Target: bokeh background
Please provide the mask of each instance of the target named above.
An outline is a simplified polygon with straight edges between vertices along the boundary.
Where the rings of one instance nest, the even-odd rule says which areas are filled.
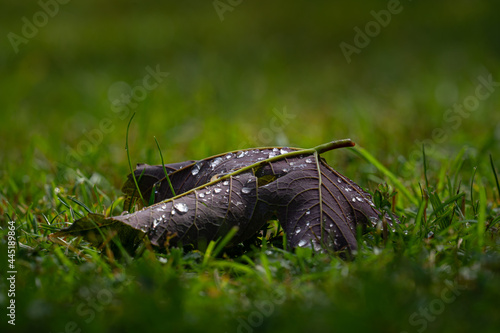
[[[154,137],[158,139],[166,161],[197,159],[241,147],[279,145],[309,147],[335,139],[350,137],[395,171],[402,170],[412,151],[421,149],[419,141],[431,139],[433,129],[451,125],[443,119],[445,111],[474,92],[481,74],[500,81],[498,23],[499,3],[494,1],[402,1],[389,23],[347,62],[339,45],[343,42],[353,45],[357,27],[364,31],[367,23],[375,20],[370,11],[387,10],[388,1],[333,2],[329,1],[234,1],[220,16],[212,1],[105,1],[73,1],[59,5],[57,13],[38,28],[33,37],[13,48],[8,33],[23,36],[24,16],[32,23],[34,15],[43,24],[42,7],[35,1],[5,2],[0,15],[2,36],[0,92],[1,96],[0,153],[4,180],[9,166],[49,169],[56,179],[65,180],[70,174],[67,169],[79,169],[86,174],[98,172],[119,188],[128,169],[124,147],[127,123],[133,110],[136,114],[130,132],[130,150],[132,162],[160,163]],[[500,135],[498,109],[500,93],[494,92],[441,143],[431,150],[453,156],[465,145],[482,150],[497,149]],[[112,99],[127,92],[126,87],[140,86],[147,70],[156,67],[170,74],[142,100],[129,108],[128,118],[112,110]],[[328,156],[332,164],[348,170],[352,154],[337,153]],[[282,113],[285,108],[290,117],[277,130],[272,121],[276,111]],[[113,129],[99,137],[95,132],[104,118]],[[94,144],[81,143],[90,139],[85,134],[94,133]],[[80,152],[78,161],[68,157],[72,151]],[[348,172],[352,178],[358,174],[357,169]],[[402,172],[400,176],[414,177]]]
[[[376,157],[420,198],[419,183],[423,181],[422,142],[427,142],[429,180],[432,185],[445,162],[464,159],[459,182],[467,189],[475,167],[494,184],[488,155],[500,166],[500,88],[497,84],[467,117],[449,114],[454,105],[473,98],[482,76],[500,82],[499,2],[491,0],[400,1],[397,13],[348,60],[340,48],[341,42],[355,46],[356,31],[375,20],[372,11],[379,13],[396,1],[252,1],[248,0],[192,1],[72,1],[54,6],[55,2],[19,1],[0,0],[0,67],[0,223],[8,213],[16,215],[33,244],[42,243],[35,252],[21,251],[25,274],[18,274],[18,317],[24,328],[62,330],[71,317],[89,331],[105,331],[111,316],[120,329],[139,331],[147,324],[158,330],[175,329],[182,321],[215,331],[233,309],[248,309],[252,297],[265,299],[264,283],[221,278],[229,291],[217,299],[218,275],[184,273],[180,252],[173,252],[169,268],[152,256],[135,261],[123,279],[138,282],[121,294],[124,306],[111,305],[87,326],[73,305],[87,298],[88,289],[109,290],[125,270],[118,264],[109,265],[96,254],[89,263],[75,263],[79,258],[68,259],[59,247],[37,239],[36,218],[42,226],[42,214],[62,225],[65,208],[55,195],[74,198],[92,204],[92,185],[100,188],[103,210],[120,196],[120,188],[129,170],[125,143],[128,121],[135,111],[129,134],[131,163],[161,163],[154,137],[160,142],[165,162],[200,159],[223,152],[256,146],[290,146],[307,148],[336,139],[349,137]],[[275,312],[276,325],[289,332],[313,318],[310,329],[324,329],[330,318],[345,332],[354,326],[365,332],[375,327],[380,331],[395,332],[408,325],[408,316],[442,290],[431,278],[445,273],[448,265],[433,275],[411,261],[385,263],[374,256],[373,262],[362,262],[351,279],[343,279],[346,269],[332,269],[332,278],[321,282],[301,280],[301,294]],[[462,301],[453,303],[433,326],[436,331],[482,330],[479,324],[491,319],[498,293],[497,276],[487,274]],[[324,154],[331,166],[371,191],[386,180],[376,168],[347,149]],[[154,88],[139,96],[148,72],[155,68],[169,74]],[[445,129],[446,139],[436,140],[435,129]],[[487,190],[488,199],[499,199],[493,186]],[[201,284],[213,284],[203,299]],[[397,209],[418,210],[405,201]],[[2,291],[0,305],[7,300]]]

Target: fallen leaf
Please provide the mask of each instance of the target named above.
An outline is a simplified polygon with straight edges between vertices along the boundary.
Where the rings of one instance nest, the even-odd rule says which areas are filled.
[[[92,227],[114,229],[121,241],[127,246],[135,246],[145,234],[154,246],[161,248],[177,245],[192,245],[196,247],[224,236],[234,227],[239,228],[230,244],[237,244],[255,235],[269,219],[277,218],[286,234],[289,247],[311,247],[317,251],[337,251],[346,249],[350,251],[357,249],[356,232],[358,226],[364,228],[378,221],[381,214],[375,207],[369,194],[352,181],[329,166],[320,154],[331,149],[355,145],[349,140],[340,140],[310,149],[274,147],[235,151],[200,160],[164,165],[176,195],[172,192],[165,176],[163,166],[139,164],[134,172],[143,199],[152,198],[153,204],[133,213],[106,218],[102,215],[92,214],[75,222],[69,227],[52,235],[56,237],[80,235],[89,238]],[[126,207],[142,203],[133,179],[130,175],[123,188],[126,198]],[[93,231],[93,245],[104,239],[96,238]]]

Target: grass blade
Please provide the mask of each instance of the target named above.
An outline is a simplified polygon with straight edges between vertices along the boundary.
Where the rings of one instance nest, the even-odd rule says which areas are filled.
[[[134,113],[131,117],[127,126],[126,135],[126,142],[125,149],[127,153],[128,162],[130,171],[139,195],[142,201],[144,206],[146,206],[146,202],[143,197],[141,192],[136,178],[134,172],[132,168],[129,150],[128,139],[130,126],[133,119],[135,115],[135,111]]]
[[[480,183],[479,198],[479,208],[478,215],[479,213],[477,224],[477,232],[478,246],[480,251],[484,244],[485,233],[486,227],[485,229],[486,215],[486,188],[481,184]]]
[[[157,137],[154,137],[158,150],[160,154],[161,161],[164,173],[170,188],[173,197],[177,196],[176,195],[172,184],[170,180],[164,164],[164,162],[160,146],[156,138]]]
[[[70,201],[71,200],[72,201],[83,208],[88,212],[86,213],[92,213],[90,214],[94,213],[91,209],[82,202],[73,197],[68,197]]]
[[[239,228],[235,226],[226,234],[222,240],[218,242],[216,247],[215,248],[212,255],[213,257],[217,257],[217,256],[224,248],[236,234],[239,229]]]
[[[500,199],[500,186],[498,178],[495,167],[493,161],[491,153],[490,156],[490,160],[491,166],[495,179],[498,192]]]
[[[425,146],[426,145],[422,144],[423,163],[424,169],[424,174],[426,186],[426,190],[430,189],[429,188],[429,184],[427,174],[427,164],[425,150]]]
[[[410,202],[416,206],[418,205],[418,201],[406,188],[399,180],[396,176],[383,165],[372,155],[367,151],[365,149],[358,146],[357,148],[352,148],[353,151],[373,165],[387,177],[394,185]]]

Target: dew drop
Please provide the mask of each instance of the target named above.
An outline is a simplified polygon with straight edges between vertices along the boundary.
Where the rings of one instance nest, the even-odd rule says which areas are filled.
[[[225,180],[222,184],[226,186],[229,185],[229,180]]]
[[[194,176],[198,174],[200,170],[204,163],[203,162],[203,161],[196,163],[193,167],[191,171],[192,175]]]
[[[295,230],[295,234],[298,234],[302,231],[300,227]]]
[[[245,156],[245,152],[242,151],[238,153],[237,158],[241,158]]]
[[[281,154],[285,154],[289,152],[284,148],[283,147],[280,151]]]
[[[245,187],[244,186],[241,190],[242,193],[247,194],[251,192],[251,188]]]
[[[176,203],[175,202],[174,207],[179,213],[183,214],[187,212],[188,210],[188,206],[184,203]]]
[[[211,190],[209,190],[205,192],[206,195],[210,195],[211,194]]]
[[[204,198],[205,196],[205,194],[203,193],[199,193],[199,195],[197,195],[201,198]]]
[[[153,229],[154,229],[158,226],[161,221],[161,220],[154,219],[153,222]]]
[[[285,173],[288,173],[289,171],[289,169],[288,168],[284,168],[282,171]]]
[[[221,189],[219,188],[215,188],[214,191],[214,193],[220,193],[221,191]]]
[[[212,169],[216,167],[217,166],[222,163],[223,159],[220,157],[219,157],[215,158],[215,159],[211,161],[210,165]]]
[[[360,197],[355,197],[355,198],[358,202],[362,202],[364,200]]]
[[[274,151],[269,153],[268,158],[271,158],[277,156],[277,155]]]
[[[340,184],[342,182],[341,178],[337,178],[337,182]]]
[[[224,157],[227,159],[231,159],[233,157],[233,153],[229,153]]]
[[[313,240],[313,247],[314,251],[318,252],[322,251],[322,248],[321,243],[320,245],[317,241]]]
[[[171,215],[175,215],[175,211],[173,208],[171,211]]]
[[[304,247],[307,243],[307,241],[303,239],[304,240],[301,240],[298,244],[299,247]]]
[[[304,161],[307,163],[313,163],[313,160],[309,158],[308,158]]]
[[[310,214],[310,210],[307,210],[305,213],[305,215],[309,215]]]

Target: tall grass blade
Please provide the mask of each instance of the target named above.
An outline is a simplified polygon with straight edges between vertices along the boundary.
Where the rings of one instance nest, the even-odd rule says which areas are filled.
[[[486,217],[486,191],[485,187],[480,184],[479,197],[479,213],[477,227],[477,232],[478,246],[481,250],[484,244]]]
[[[500,199],[500,186],[497,174],[492,157],[491,153],[490,156],[490,161],[492,169],[495,179],[498,192],[499,197]]]
[[[131,123],[135,115],[135,111],[134,113],[131,117],[127,126],[126,135],[126,142],[125,149],[127,153],[128,162],[130,171],[139,195],[142,201],[144,206],[147,206],[146,202],[143,197],[141,192],[136,178],[134,172],[132,168],[129,150],[128,139],[129,135],[129,131]]]
[[[154,137],[158,150],[160,154],[161,161],[164,173],[172,193],[172,197],[175,197],[176,195],[174,189],[167,172],[165,167],[161,149],[156,137]]]
[[[357,148],[352,148],[353,151],[373,165],[387,177],[394,185],[410,202],[416,206],[418,205],[418,201],[407,189],[392,172],[391,172],[383,165],[372,155],[367,151],[365,149],[358,146]]]

